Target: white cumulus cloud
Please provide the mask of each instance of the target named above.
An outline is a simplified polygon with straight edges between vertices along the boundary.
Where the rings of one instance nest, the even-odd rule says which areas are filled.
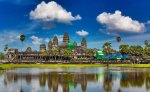
[[[43,39],[33,35],[34,36],[29,37],[34,41],[31,42],[35,45],[37,45],[41,44],[41,43]]]
[[[45,38],[45,42],[49,43],[48,42],[51,40],[49,38]]]
[[[81,30],[82,31],[77,31],[76,34],[78,34],[80,36],[87,36],[89,33],[87,31]]]
[[[106,25],[106,30],[104,31],[108,31],[110,34],[110,32],[113,33],[123,32],[132,33],[143,33],[145,31],[145,27],[144,23],[140,23],[139,21],[135,20],[134,20],[128,16],[123,16],[121,12],[122,11],[116,10],[114,14],[105,12],[102,13],[97,16],[97,21],[102,24]]]
[[[70,24],[72,22],[70,21],[80,20],[82,19],[80,15],[72,16],[72,14],[73,13],[69,12],[60,5],[54,1],[53,1],[46,3],[43,1],[41,3],[37,5],[36,9],[31,11],[30,14],[30,18],[34,20],[50,21],[54,21],[62,23]]]

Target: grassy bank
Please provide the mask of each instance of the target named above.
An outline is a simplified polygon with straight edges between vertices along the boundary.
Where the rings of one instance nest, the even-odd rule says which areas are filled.
[[[104,64],[0,64],[0,69],[5,69],[18,68],[53,68],[66,67],[103,67],[107,65]]]
[[[0,64],[0,68],[1,70],[4,69],[21,68],[53,68],[68,67],[78,67],[76,68],[81,67],[104,67],[107,65],[105,64]],[[145,68],[150,68],[150,64],[109,64],[110,67],[130,67]]]
[[[115,67],[129,67],[142,68],[150,68],[150,64],[111,64],[108,66]]]

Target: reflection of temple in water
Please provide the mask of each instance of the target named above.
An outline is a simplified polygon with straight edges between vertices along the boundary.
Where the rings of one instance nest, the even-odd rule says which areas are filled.
[[[57,72],[42,73],[38,74],[22,74],[22,78],[20,74],[13,72],[6,72],[5,75],[4,80],[4,84],[6,84],[6,85],[10,83],[16,83],[22,79],[22,80],[26,81],[27,84],[31,84],[31,81],[36,79],[37,80],[38,80],[39,85],[41,88],[46,87],[48,87],[48,90],[53,90],[53,92],[58,92],[59,87],[61,87],[63,92],[71,92],[71,89],[76,89],[77,86],[81,86],[80,87],[82,91],[82,92],[86,92],[87,90],[87,86],[89,82],[91,82],[96,83],[99,79],[98,80],[99,76],[100,75],[92,73],[91,74],[75,73]],[[139,88],[144,86],[145,88],[145,89],[149,90],[150,88],[150,72],[120,72],[120,76],[118,76],[114,73],[108,71],[104,71],[100,76],[103,75],[103,80],[102,84],[104,92],[112,92],[113,89],[112,88],[114,84],[114,83],[118,77],[119,77],[119,83],[121,88],[126,88],[139,87]],[[120,90],[122,89],[118,89],[118,92],[122,91]]]
[[[120,87],[123,88],[130,88],[128,87],[132,88],[135,87],[140,88],[144,86],[145,86],[147,90],[150,90],[150,72],[143,72],[136,71],[132,72],[120,72],[120,76],[113,75],[111,72],[104,72],[104,74],[103,87],[105,92],[112,92],[112,86],[114,85],[113,83],[117,78],[118,76],[120,80]],[[122,90],[119,88],[118,91],[119,92]]]
[[[81,85],[82,92],[86,92],[87,86],[87,82],[91,81],[96,82],[97,80],[96,74],[78,74],[78,73],[76,74],[72,73],[74,74],[60,73],[56,72],[46,73],[34,74],[36,75],[32,74],[22,74],[22,76],[19,74],[12,72],[7,72],[5,76],[5,77],[4,81],[8,83],[17,83],[22,77],[22,80],[25,80],[27,84],[30,84],[33,79],[38,79],[39,81],[40,88],[41,87],[45,87],[47,85],[50,91],[52,88],[53,92],[58,92],[58,85],[61,85],[63,92],[70,92],[70,88],[74,87],[73,88],[75,89],[78,83],[79,84]]]

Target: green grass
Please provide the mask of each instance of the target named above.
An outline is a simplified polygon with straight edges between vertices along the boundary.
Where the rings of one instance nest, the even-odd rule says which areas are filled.
[[[111,64],[108,66],[117,67],[129,67],[142,68],[150,68],[150,64]]]
[[[5,69],[18,68],[53,68],[66,67],[103,67],[107,65],[104,64],[0,64],[0,69]]]
[[[76,68],[83,67],[104,67],[107,65],[105,64],[0,64],[0,70],[6,69],[19,68],[54,68],[67,67],[65,68],[74,67],[78,67]],[[130,67],[145,68],[150,68],[150,64],[109,64],[110,67]]]

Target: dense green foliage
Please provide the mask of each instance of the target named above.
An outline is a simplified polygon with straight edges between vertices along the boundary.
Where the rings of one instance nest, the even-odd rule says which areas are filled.
[[[114,49],[113,51],[111,42],[105,42],[102,47],[103,48],[103,52],[107,55],[108,54],[114,53]]]
[[[0,59],[5,59],[5,54],[1,52],[0,53]]]
[[[63,49],[62,52],[63,55],[70,58],[73,56],[73,51],[70,49]]]
[[[68,49],[74,49],[74,43],[73,42],[69,42],[68,45]]]
[[[110,42],[105,42],[102,47],[103,48],[103,52],[107,55],[108,54],[117,53],[126,54],[132,56],[148,57],[150,57],[150,45],[148,41],[149,40],[145,40],[143,44],[146,46],[143,46],[143,47],[139,45],[135,45],[121,44],[119,47],[119,51],[117,51],[113,50],[112,45],[112,43]],[[116,42],[120,42],[121,41],[121,37],[116,37]]]

